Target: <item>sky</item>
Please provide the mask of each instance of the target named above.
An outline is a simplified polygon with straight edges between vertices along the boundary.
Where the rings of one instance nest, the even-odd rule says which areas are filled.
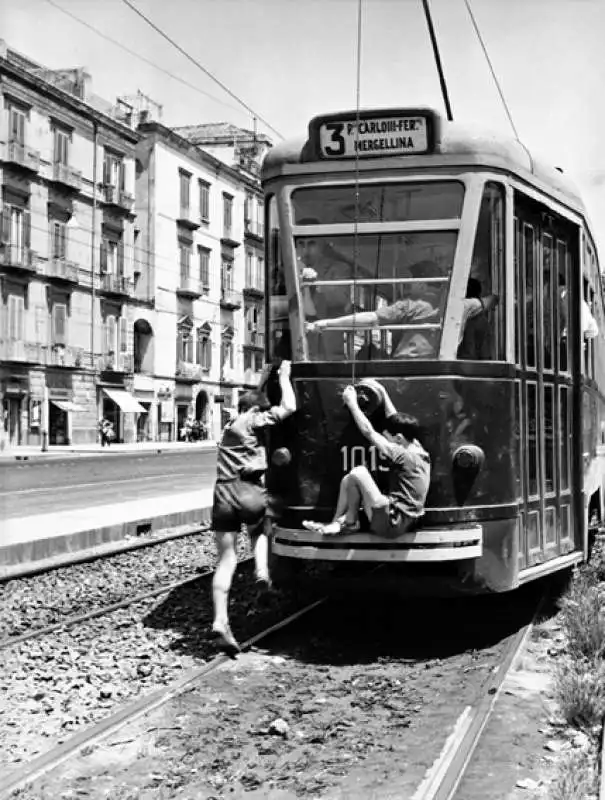
[[[278,142],[276,131],[285,138],[306,134],[308,121],[319,113],[356,108],[358,0],[130,0],[133,4],[271,127],[258,121],[258,130]],[[532,150],[569,173],[579,185],[600,244],[601,266],[605,267],[605,148],[599,145],[605,125],[604,0],[469,0],[521,140]],[[0,32],[8,45],[50,68],[87,67],[92,76],[92,91],[109,100],[141,91],[162,105],[162,122],[169,126],[226,121],[252,129],[254,117],[120,0],[0,0]],[[360,75],[360,105],[365,108],[421,105],[444,109],[421,0],[363,0]],[[429,0],[455,120],[478,123],[508,136],[512,130],[463,0]],[[64,10],[151,62],[141,61],[67,15]],[[196,87],[192,89],[156,69],[154,64]]]

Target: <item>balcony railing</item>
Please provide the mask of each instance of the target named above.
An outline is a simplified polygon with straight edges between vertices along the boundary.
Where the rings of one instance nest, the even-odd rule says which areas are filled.
[[[6,339],[0,341],[0,361],[4,361],[37,364],[45,364],[47,360],[46,348],[41,344],[19,340]]]
[[[132,278],[122,275],[118,275],[111,273],[105,273],[101,275],[100,290],[107,293],[118,295],[123,295],[127,296],[133,293],[134,287],[134,281]]]
[[[117,186],[107,184],[102,187],[102,199],[104,203],[130,211],[134,204],[135,199],[133,195],[118,188]]]
[[[98,361],[100,369],[127,373],[133,372],[133,356],[126,353],[117,353],[110,352],[100,356]]]
[[[178,295],[194,298],[199,298],[203,293],[203,285],[199,280],[183,274],[181,274],[180,283],[176,290]]]
[[[264,234],[264,223],[250,219],[244,219],[244,231],[246,235],[252,236],[256,238],[263,238]]]
[[[65,164],[56,162],[53,166],[53,178],[54,182],[59,183],[67,187],[78,191],[81,189],[82,181],[82,171],[76,170]]]
[[[34,259],[34,255],[31,248],[20,245],[12,244],[0,244],[0,264],[9,267],[30,272],[37,272],[37,267]]]
[[[231,383],[235,383],[235,369],[224,365],[221,368],[220,378],[220,382],[229,384]]]
[[[76,263],[67,260],[63,258],[53,257],[45,265],[44,270],[45,276],[50,279],[54,279],[72,283],[78,283],[78,267]]]
[[[254,331],[249,331],[246,336],[244,346],[249,347],[260,348],[264,348],[265,338],[264,332]]]
[[[192,230],[194,230],[200,227],[201,222],[200,218],[195,216],[191,207],[189,206],[180,206],[179,213],[177,217],[177,223]]]
[[[78,368],[84,366],[85,358],[85,353],[83,349],[64,345],[56,342],[48,351],[47,365],[69,368]]]
[[[9,141],[6,153],[7,157],[6,160],[23,168],[33,172],[38,172],[40,167],[40,152],[22,143],[15,141]]]
[[[201,365],[179,360],[178,359],[176,367],[176,376],[188,380],[198,381],[202,379],[203,375],[203,369]]]
[[[224,308],[232,310],[240,308],[242,304],[242,297],[241,293],[228,288],[221,288],[221,304]]]
[[[243,290],[245,294],[255,297],[260,298],[264,297],[264,289],[260,286],[256,284],[253,280],[246,279],[245,285]]]

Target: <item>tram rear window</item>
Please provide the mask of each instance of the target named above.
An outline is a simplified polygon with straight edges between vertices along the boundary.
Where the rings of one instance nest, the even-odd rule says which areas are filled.
[[[359,201],[355,196],[355,185],[310,187],[295,190],[291,196],[295,225],[316,224],[332,224],[357,222],[390,222],[460,218],[464,199],[464,185],[457,181],[427,182],[413,183],[365,184],[359,185]]]

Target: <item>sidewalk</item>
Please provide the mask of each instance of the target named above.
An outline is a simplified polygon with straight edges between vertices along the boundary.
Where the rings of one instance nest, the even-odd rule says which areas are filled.
[[[0,450],[0,462],[27,460],[36,460],[68,455],[79,456],[92,456],[105,455],[110,456],[143,452],[163,453],[169,451],[194,451],[216,449],[216,442],[212,440],[205,440],[200,442],[191,443],[183,442],[140,442],[125,444],[113,444],[108,447],[101,447],[100,443],[75,445],[51,445],[45,453],[39,446],[21,446]]]
[[[5,579],[27,567],[49,565],[58,559],[69,559],[70,554],[94,553],[125,541],[129,537],[182,525],[206,522],[210,520],[213,491],[211,486],[199,490],[150,499],[126,501],[115,504],[83,508],[6,520],[2,521],[2,539],[0,543],[0,580]]]

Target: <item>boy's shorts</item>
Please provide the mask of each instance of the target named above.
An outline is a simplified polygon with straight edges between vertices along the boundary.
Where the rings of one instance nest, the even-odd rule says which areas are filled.
[[[418,520],[408,516],[401,511],[391,500],[383,504],[372,509],[372,517],[370,523],[370,529],[375,535],[393,538],[409,531]]]
[[[212,515],[212,527],[217,532],[238,532],[244,523],[250,530],[262,524],[267,510],[267,502],[266,491],[263,485],[259,483],[253,483],[238,479],[228,482],[219,482],[215,485]]]

